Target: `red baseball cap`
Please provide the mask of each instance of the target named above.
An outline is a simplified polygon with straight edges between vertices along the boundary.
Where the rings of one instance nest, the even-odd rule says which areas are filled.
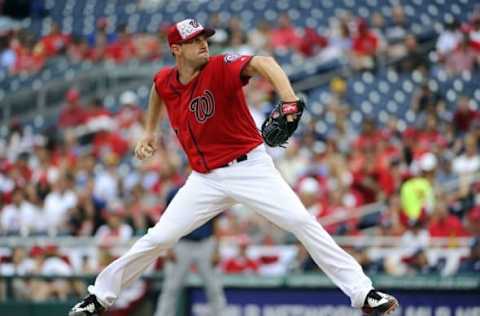
[[[202,34],[203,34],[207,37],[210,37],[215,34],[215,30],[210,28],[206,28],[202,26],[199,22],[194,19],[186,19],[171,26],[168,30],[168,41],[170,46],[173,44],[180,44],[192,39]]]

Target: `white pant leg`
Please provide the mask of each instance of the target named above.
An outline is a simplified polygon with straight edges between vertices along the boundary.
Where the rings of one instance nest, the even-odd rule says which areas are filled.
[[[107,307],[112,305],[118,296],[121,290],[137,279],[149,265],[153,263],[159,255],[161,251],[169,248],[183,236],[200,226],[223,210],[224,203],[230,200],[214,183],[198,173],[192,172],[184,186],[178,192],[157,224],[152,228],[140,239],[122,256],[111,263],[97,276],[94,286],[89,286],[88,291],[96,296],[101,303]]]
[[[174,248],[177,261],[168,263],[164,271],[164,279],[160,296],[158,302],[157,309],[154,316],[175,316],[177,304],[177,300],[181,288],[188,273],[194,257],[189,248],[190,248],[182,239]]]
[[[281,176],[274,166],[273,162],[265,151],[256,149],[246,161],[217,170],[225,180],[228,194],[240,202],[251,207],[271,221],[282,228],[295,234],[305,247],[317,264],[327,275],[344,293],[350,297],[352,306],[361,307],[367,294],[372,288],[371,280],[365,275],[361,267],[349,254],[339,247],[313,216],[308,213],[298,197]]]
[[[210,309],[209,316],[220,316],[224,315],[224,309],[226,305],[226,301],[220,278],[213,265],[212,258],[215,251],[216,241],[212,238],[197,242],[189,242],[193,245],[198,243],[198,249],[195,250],[194,260],[197,266],[199,274],[204,283],[206,295],[207,296]]]

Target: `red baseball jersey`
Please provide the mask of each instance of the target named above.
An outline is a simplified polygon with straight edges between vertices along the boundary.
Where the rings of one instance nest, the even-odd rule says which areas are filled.
[[[210,57],[207,63],[197,76],[184,86],[178,79],[178,72],[176,68],[166,67],[161,69],[154,77],[155,90],[166,105],[170,123],[176,134],[189,160],[192,169],[202,173],[206,173],[213,169],[223,166],[251,150],[263,142],[247,106],[242,87],[248,83],[249,78],[240,75],[242,71],[252,57],[229,54]]]

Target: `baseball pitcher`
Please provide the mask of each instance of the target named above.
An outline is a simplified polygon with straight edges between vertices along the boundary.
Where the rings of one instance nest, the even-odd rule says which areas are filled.
[[[97,277],[94,285],[88,286],[89,295],[71,309],[70,316],[82,316],[95,315],[111,306],[121,291],[139,277],[142,273],[157,257],[161,251],[172,247],[179,239],[235,203],[243,203],[280,227],[293,233],[305,247],[315,262],[340,289],[350,298],[352,306],[361,308],[366,315],[385,315],[396,309],[398,302],[394,297],[374,289],[371,281],[352,257],[340,248],[304,206],[276,169],[271,158],[266,152],[264,143],[270,146],[283,146],[296,128],[305,104],[297,98],[285,73],[272,57],[254,56],[241,56],[234,54],[210,56],[207,38],[215,33],[214,29],[205,28],[194,19],[186,19],[175,24],[168,30],[168,43],[176,61],[175,67],[165,67],[155,75],[150,95],[144,135],[135,148],[135,154],[140,161],[151,157],[157,148],[157,125],[162,109],[166,109],[171,124],[187,156],[193,170],[186,182],[174,198],[157,224],[153,227],[122,256],[105,268]],[[259,75],[265,78],[272,84],[281,101],[264,123],[259,134],[249,112],[242,87],[248,83],[250,77]]]

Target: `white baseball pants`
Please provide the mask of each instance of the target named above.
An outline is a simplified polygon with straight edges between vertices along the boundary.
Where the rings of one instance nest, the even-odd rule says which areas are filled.
[[[315,262],[338,287],[350,298],[352,306],[361,307],[367,294],[372,288],[371,280],[364,274],[360,265],[347,253],[339,247],[313,216],[309,214],[297,196],[277,171],[270,156],[266,153],[264,145],[260,145],[249,153],[247,160],[214,170],[206,174],[192,172],[185,184],[178,192],[157,224],[153,227],[122,256],[110,264],[98,275],[94,286],[89,286],[89,292],[96,295],[100,302],[106,306],[111,306],[122,290],[138,278],[147,267],[155,261],[161,251],[173,246],[179,239],[235,203],[241,203],[264,216],[278,226],[293,233],[305,247]]]

